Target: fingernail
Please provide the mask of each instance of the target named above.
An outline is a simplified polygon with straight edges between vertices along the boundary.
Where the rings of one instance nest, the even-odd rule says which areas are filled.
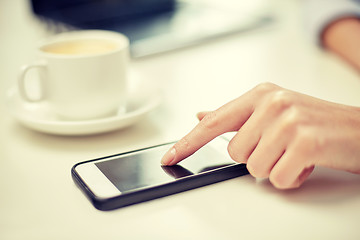
[[[173,165],[174,159],[175,159],[176,151],[174,147],[172,147],[172,148],[168,150],[168,151],[163,157],[161,161],[161,164],[164,165]]]

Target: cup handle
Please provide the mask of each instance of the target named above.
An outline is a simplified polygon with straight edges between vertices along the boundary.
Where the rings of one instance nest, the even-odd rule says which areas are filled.
[[[37,102],[42,100],[42,97],[40,99],[34,99],[30,98],[26,91],[25,84],[26,75],[29,70],[33,68],[36,68],[45,69],[47,65],[45,61],[41,61],[34,63],[25,65],[21,67],[19,76],[18,77],[18,88],[20,96],[25,100],[29,102]],[[40,79],[40,86],[42,92],[42,96],[45,94],[43,92],[45,87],[41,86],[43,83],[43,79]]]

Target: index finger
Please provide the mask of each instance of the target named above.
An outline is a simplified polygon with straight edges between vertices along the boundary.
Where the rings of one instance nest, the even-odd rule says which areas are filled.
[[[203,146],[218,136],[227,132],[239,130],[251,115],[253,111],[253,107],[252,94],[248,92],[240,97],[226,104],[214,111],[207,113],[203,118],[196,126],[196,127],[174,145],[164,156],[160,162],[164,165],[172,165],[176,164],[194,153]]]

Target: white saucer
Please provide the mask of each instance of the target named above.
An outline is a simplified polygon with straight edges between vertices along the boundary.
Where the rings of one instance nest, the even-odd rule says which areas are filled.
[[[18,94],[16,87],[11,88],[7,93],[7,104],[11,113],[20,123],[29,128],[42,132],[51,134],[72,136],[81,135],[88,135],[108,132],[127,127],[141,120],[144,116],[146,114],[158,106],[161,100],[159,93],[153,92],[150,94],[146,94],[143,90],[147,88],[142,85],[141,89],[130,91],[129,98],[126,107],[126,112],[109,117],[97,119],[77,121],[60,120],[51,109],[47,102],[35,103],[27,103],[22,100]]]

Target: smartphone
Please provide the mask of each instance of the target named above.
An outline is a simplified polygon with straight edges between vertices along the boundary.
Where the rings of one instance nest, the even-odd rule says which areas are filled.
[[[199,150],[191,156],[174,166],[161,166],[160,161],[165,152],[170,148],[173,143],[164,144],[138,150],[105,157],[79,163],[73,166],[71,170],[72,176],[75,182],[85,194],[95,207],[100,210],[110,210],[158,198],[200,187],[229,179],[248,174],[245,164],[235,163],[226,152],[228,141],[222,137],[218,137]]]

